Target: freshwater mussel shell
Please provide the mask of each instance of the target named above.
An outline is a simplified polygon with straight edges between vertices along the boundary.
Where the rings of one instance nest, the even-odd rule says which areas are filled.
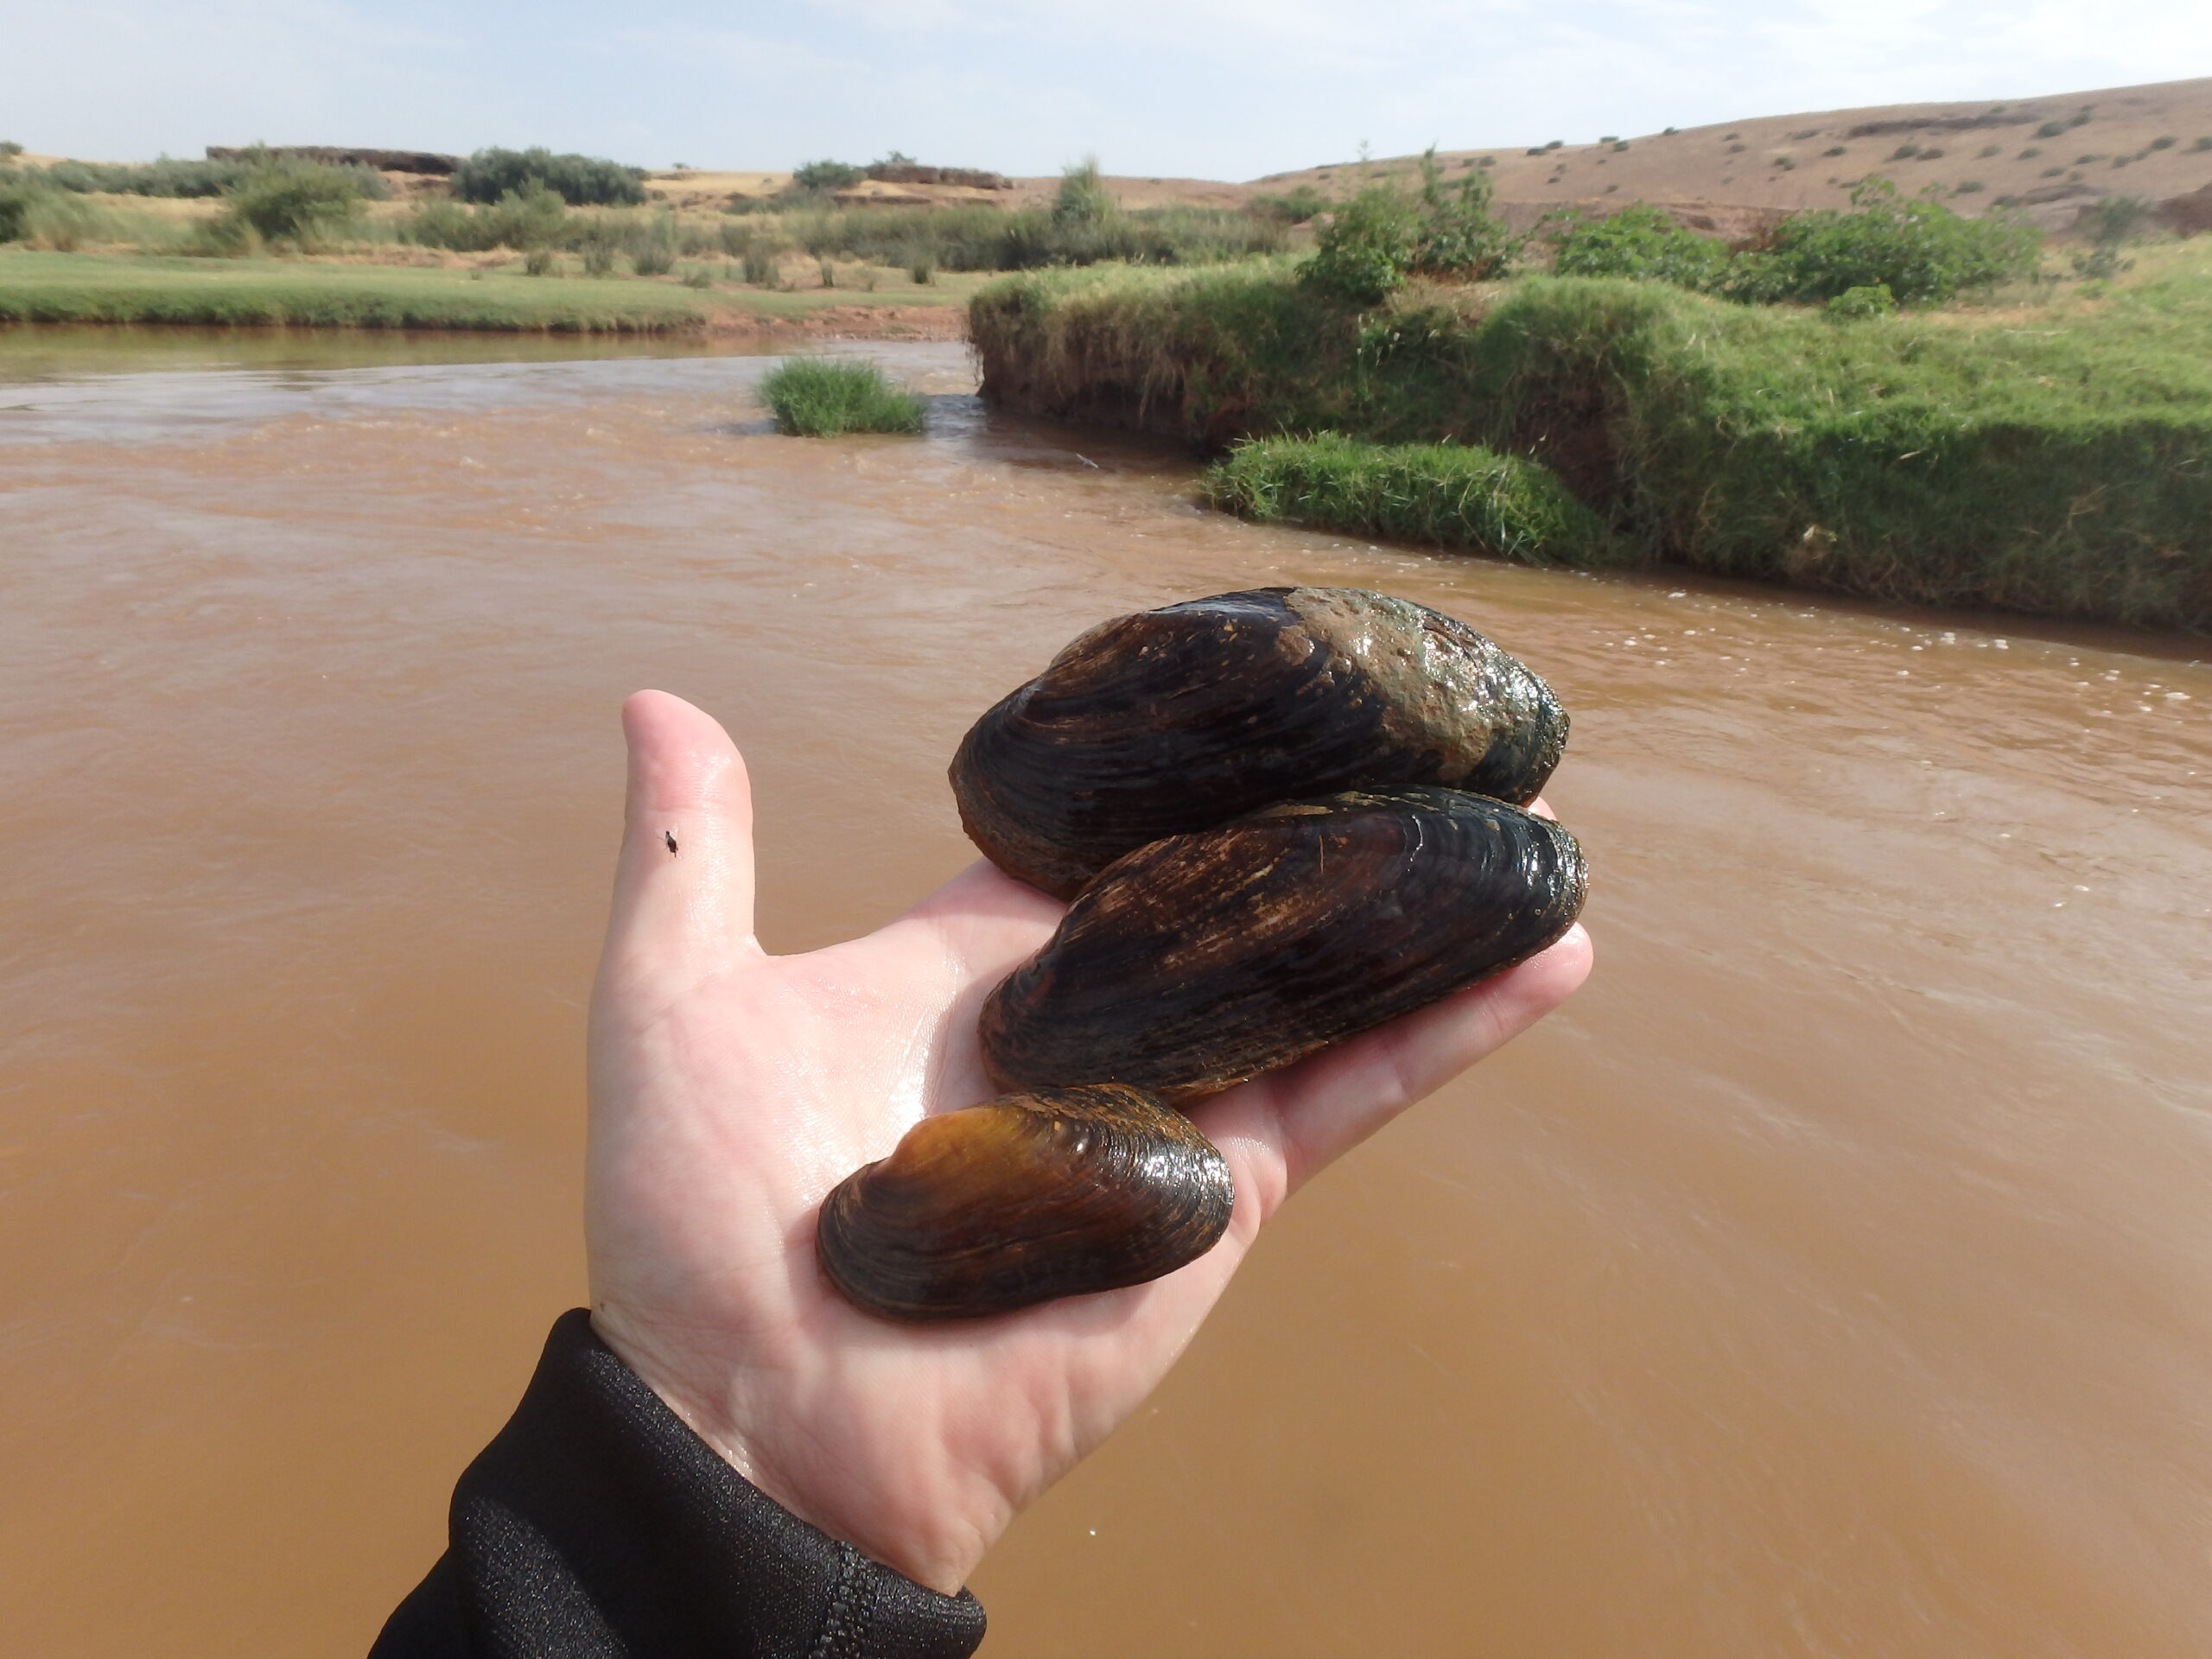
[[[1120,1085],[1023,1091],[921,1120],[887,1158],[863,1167],[834,1189],[820,1210],[816,1254],[829,1280],[852,1303],[889,1318],[920,1321],[990,1315],[1058,1298],[1142,1283],[1179,1268],[1213,1248],[1228,1224],[1234,1195],[1223,1155],[1185,1119],[1150,1095]]]
[[[1112,861],[1151,841],[1219,824],[1270,804],[1365,788],[1437,785],[1522,804],[1534,799],[1560,759],[1569,719],[1548,686],[1521,662],[1465,623],[1411,601],[1354,588],[1266,588],[1197,600],[1112,620],[1071,643],[1040,675],[988,710],[963,739],[949,774],[965,829],[983,853],[1005,871],[1065,899]]]
[[[1440,788],[1343,792],[1321,800],[1282,804],[1219,827],[1155,841],[1116,861],[1080,893],[1048,943],[993,990],[978,1022],[987,1071],[1005,1089],[1119,1081],[1183,1106],[1427,1004],[1529,957],[1561,937],[1580,913],[1586,888],[1586,868],[1576,841],[1555,823],[1495,799]]]

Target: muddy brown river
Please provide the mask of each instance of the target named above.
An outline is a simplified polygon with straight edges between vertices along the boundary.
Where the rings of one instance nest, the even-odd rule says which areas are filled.
[[[956,346],[863,347],[933,394],[926,441],[787,442],[766,432],[749,391],[766,359],[428,342],[0,335],[0,1647],[40,1656],[356,1655],[440,1548],[449,1482],[511,1409],[551,1317],[580,1300],[583,1010],[620,811],[620,698],[659,685],[719,715],[751,758],[760,806],[763,936],[804,949],[880,923],[967,861],[942,769],[967,721],[1094,620],[1184,596],[1293,581],[1385,588],[1473,620],[1548,675],[1575,713],[1573,745],[1548,796],[1591,853],[1596,975],[1566,1010],[1352,1155],[1293,1204],[1154,1402],[1018,1525],[976,1574],[996,1658],[2201,1659],[2212,1644],[2212,683],[2202,643],[1854,608],[1701,583],[1549,573],[1232,522],[1195,505],[1188,458],[1147,443],[992,416]]]

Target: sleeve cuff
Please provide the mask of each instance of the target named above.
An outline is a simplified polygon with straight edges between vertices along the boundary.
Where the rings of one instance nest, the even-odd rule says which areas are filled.
[[[445,1655],[602,1656],[754,1656],[795,1659],[966,1659],[984,1636],[984,1611],[969,1592],[948,1598],[917,1584],[794,1516],[734,1472],[600,1341],[581,1308],[560,1318],[514,1417],[460,1478],[450,1509],[448,1554],[388,1622],[372,1659],[442,1659]]]

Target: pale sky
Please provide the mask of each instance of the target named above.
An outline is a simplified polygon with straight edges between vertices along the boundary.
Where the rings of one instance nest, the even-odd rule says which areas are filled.
[[[2212,75],[2212,0],[1125,0],[1075,7],[992,0],[785,0],[774,5],[680,0],[0,0],[0,33],[11,68],[0,99],[0,135],[38,150],[106,159],[198,155],[208,143],[326,143],[467,151],[488,144],[577,149],[645,166],[785,168],[817,156],[864,162],[897,148],[926,161],[1035,175],[1096,152],[1109,172],[1239,179],[1372,153],[1573,141],[1773,114],[1911,101],[2004,99]]]

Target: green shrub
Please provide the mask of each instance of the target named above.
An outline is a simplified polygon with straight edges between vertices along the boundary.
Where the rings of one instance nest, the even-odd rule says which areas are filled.
[[[909,208],[837,208],[784,213],[779,232],[813,257],[830,256],[910,270],[918,264],[953,270],[1003,270],[1118,261],[1151,264],[1213,264],[1281,250],[1287,240],[1282,225],[1235,210],[1182,207],[1114,212],[1096,219],[1077,213],[1058,217],[1051,208],[1009,210],[981,205],[920,212]]]
[[[1761,247],[1738,256],[1727,288],[1732,297],[1756,302],[1822,302],[1859,286],[1885,285],[1902,304],[1942,302],[1964,290],[2024,276],[2033,271],[2040,252],[2040,236],[2034,227],[1999,213],[1977,219],[1965,219],[1931,197],[1906,200],[1889,181],[1875,176],[1863,181],[1852,195],[1853,212],[1823,209],[1794,215],[1777,225]]]
[[[588,244],[581,250],[582,267],[587,275],[593,277],[607,277],[613,274],[617,257],[614,246],[609,242],[599,241]]]
[[[280,159],[253,168],[226,194],[227,217],[249,226],[264,243],[285,243],[302,247],[315,246],[341,230],[357,213],[363,197],[356,171],[299,160]]]
[[[1610,217],[1592,222],[1575,224],[1557,237],[1556,273],[1562,276],[1617,276],[1662,281],[1701,292],[1720,286],[1729,271],[1729,252],[1720,242],[1683,228],[1662,209],[1639,201]]]
[[[787,435],[836,436],[852,433],[914,433],[923,429],[925,407],[918,395],[892,383],[872,364],[803,356],[785,363],[764,378],[760,390],[779,431]]]
[[[2192,143],[2190,147],[2192,153],[2212,151],[2212,136],[2200,136]]]
[[[813,192],[830,192],[858,184],[868,176],[862,167],[825,159],[800,164],[793,169],[792,182],[798,189]]]
[[[23,238],[34,205],[44,200],[50,193],[31,180],[17,177],[0,178],[0,244]]]
[[[909,272],[912,282],[917,285],[929,285],[934,283],[936,274],[936,266],[933,261],[925,257],[915,260],[909,265]]]
[[[12,165],[19,156],[25,152],[25,146],[16,141],[0,141],[0,166]]]
[[[1852,288],[1829,300],[1824,308],[1830,316],[1846,319],[1859,319],[1895,315],[1897,308],[1896,299],[1886,284],[1872,284]]]
[[[2044,123],[2037,128],[2034,136],[2038,138],[2051,138],[2063,136],[2067,130],[2067,124],[2057,120],[2050,120]]]
[[[524,271],[526,276],[542,277],[556,274],[556,257],[550,249],[542,247],[529,251],[524,261]]]
[[[52,251],[74,251],[88,242],[111,238],[113,228],[98,208],[69,194],[51,189],[35,176],[0,176],[0,243],[20,240]]]
[[[768,286],[775,283],[777,274],[777,261],[773,251],[766,245],[749,245],[742,254],[741,265],[744,283],[755,286]]]
[[[1420,159],[1420,191],[1410,196],[1389,182],[1370,186],[1338,208],[1317,240],[1316,253],[1300,267],[1300,279],[1311,290],[1357,309],[1376,305],[1414,275],[1459,282],[1490,280],[1508,274],[1527,241],[1490,212],[1494,187],[1480,172],[1464,174],[1455,184],[1446,185],[1433,148]]]
[[[510,194],[523,194],[536,188],[552,191],[570,206],[637,206],[645,202],[643,170],[575,153],[556,155],[540,146],[520,151],[495,147],[478,150],[458,166],[450,181],[455,199],[489,205]]]
[[[562,246],[587,232],[584,220],[569,213],[561,196],[543,186],[533,186],[521,192],[511,192],[489,206],[472,207],[453,200],[434,199],[419,202],[398,228],[403,241],[464,252],[480,252],[504,247],[521,251]]]
[[[708,289],[713,286],[713,276],[705,268],[695,268],[685,274],[682,280],[683,286],[696,289]]]
[[[1476,550],[1531,564],[1600,565],[1619,562],[1620,553],[1604,524],[1548,471],[1533,461],[1460,444],[1382,446],[1325,432],[1309,438],[1274,437],[1243,442],[1208,469],[1202,486],[1211,504],[1244,516]]]
[[[1409,198],[1392,186],[1380,185],[1367,187],[1336,209],[1328,226],[1319,232],[1315,253],[1300,266],[1300,281],[1307,289],[1341,303],[1360,308],[1378,305],[1405,283],[1418,231],[1418,213]]]
[[[1982,181],[1975,180],[1961,181],[1955,188],[1955,194],[1961,194],[1982,193],[1986,188]]]
[[[2173,148],[2178,141],[2176,137],[2170,136],[2160,136],[2152,140],[2148,147],[2150,150],[2158,151]]]
[[[54,163],[46,169],[46,181],[56,188],[77,194],[111,194],[165,198],[212,198],[232,193],[246,186],[257,171],[272,166],[319,166],[324,164],[275,156],[260,146],[238,158],[221,161],[162,157],[151,163],[105,163],[66,160]],[[389,198],[391,188],[381,174],[367,167],[347,163],[334,169],[350,176],[361,200],[382,200]]]
[[[632,251],[632,270],[640,276],[665,275],[672,269],[676,256],[673,247],[664,243],[648,242]]]

